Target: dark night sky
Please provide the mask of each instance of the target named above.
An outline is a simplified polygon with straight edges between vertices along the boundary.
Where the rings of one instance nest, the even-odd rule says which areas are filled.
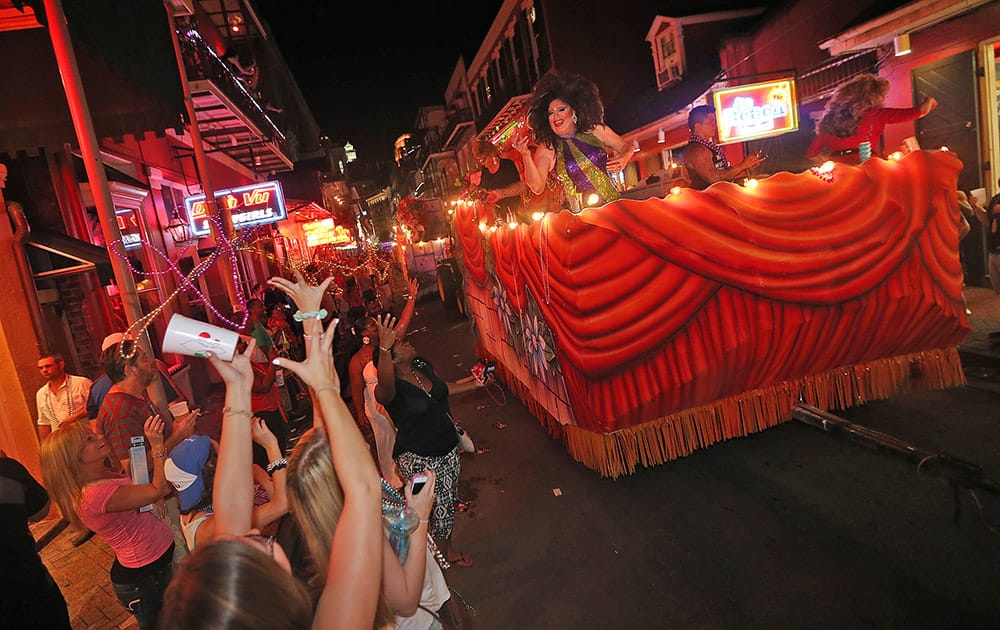
[[[467,64],[471,62],[502,4],[502,0],[440,0],[436,2],[371,2],[344,3],[325,0],[256,0],[262,18],[269,23],[278,44],[320,126],[335,142],[351,141],[362,160],[390,158],[393,139],[413,126],[418,106],[443,104],[444,91],[459,56],[464,55]]]

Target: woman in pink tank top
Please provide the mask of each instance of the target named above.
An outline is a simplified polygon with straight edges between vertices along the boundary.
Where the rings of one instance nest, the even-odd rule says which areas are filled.
[[[173,538],[170,528],[151,511],[145,509],[166,496],[172,488],[164,476],[164,447],[163,422],[158,415],[146,420],[144,431],[152,450],[152,481],[147,484],[135,484],[108,466],[110,450],[103,436],[92,432],[82,423],[69,423],[51,434],[41,447],[41,467],[46,486],[65,517],[79,529],[89,528],[103,538],[116,554],[111,570],[111,580],[119,600],[136,618],[141,628],[154,628],[172,570]]]

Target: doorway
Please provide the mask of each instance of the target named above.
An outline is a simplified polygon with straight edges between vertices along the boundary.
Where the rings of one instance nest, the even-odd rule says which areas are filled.
[[[933,97],[939,102],[934,114],[917,120],[915,124],[918,142],[925,150],[946,146],[962,160],[964,167],[959,176],[958,188],[967,192],[982,186],[981,150],[979,128],[979,101],[977,91],[976,58],[974,50],[969,50],[920,67],[912,70],[913,102],[918,104],[926,97]],[[984,231],[978,221],[970,221],[971,232],[959,245],[967,284],[975,286],[988,286]]]

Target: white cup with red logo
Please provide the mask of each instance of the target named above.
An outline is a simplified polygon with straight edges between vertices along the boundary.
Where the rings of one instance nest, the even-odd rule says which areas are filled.
[[[210,352],[220,359],[226,361],[232,361],[240,335],[236,332],[183,316],[175,313],[168,324],[163,340],[162,352],[179,354],[187,356],[207,357]]]

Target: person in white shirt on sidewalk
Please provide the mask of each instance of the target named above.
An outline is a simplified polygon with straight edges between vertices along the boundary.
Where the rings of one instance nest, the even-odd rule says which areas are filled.
[[[48,354],[41,357],[37,364],[42,376],[48,381],[35,393],[38,412],[39,439],[44,440],[52,432],[63,424],[87,418],[87,401],[92,383],[89,378],[67,374],[65,370],[65,362],[62,356],[57,354]]]

